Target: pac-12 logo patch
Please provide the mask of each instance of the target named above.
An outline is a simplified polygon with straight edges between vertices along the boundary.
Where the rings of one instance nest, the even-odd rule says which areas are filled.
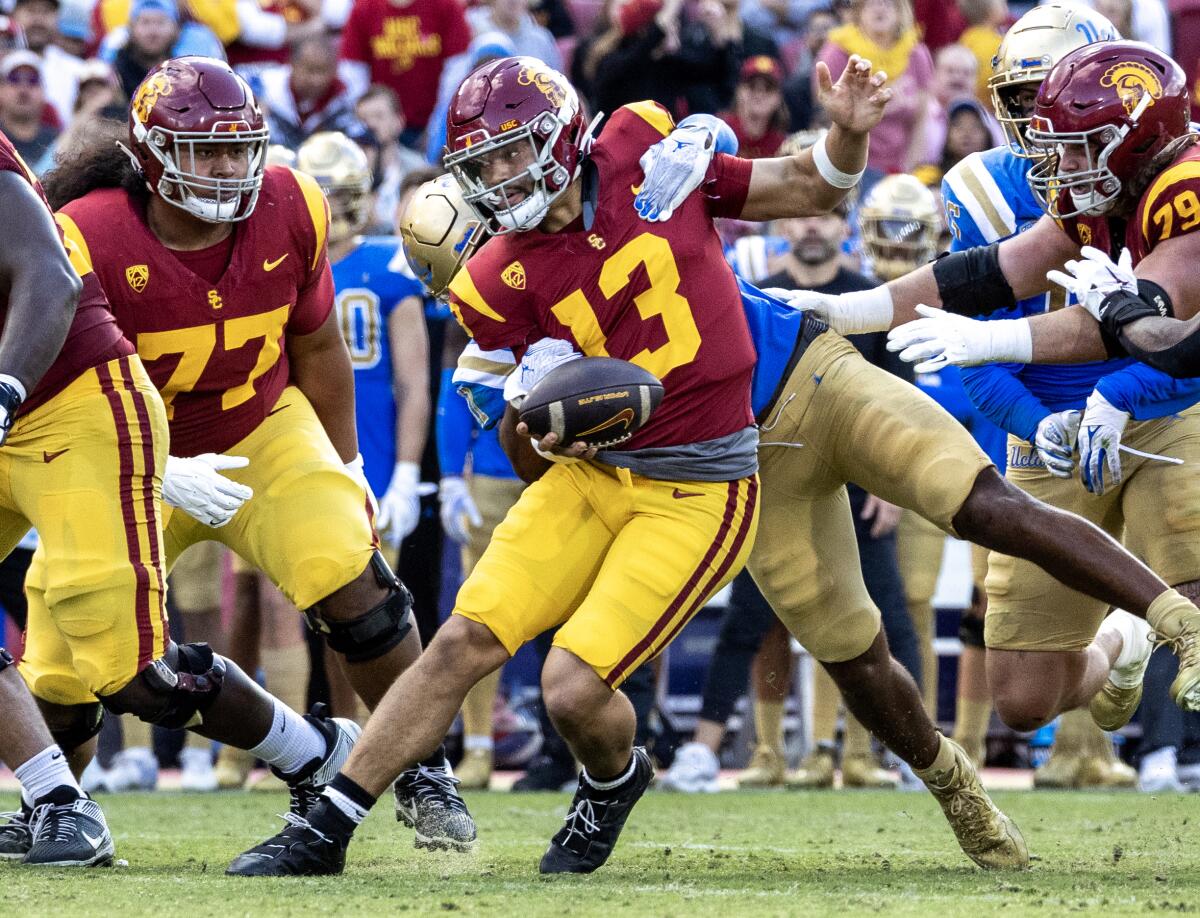
[[[127,267],[125,271],[126,279],[130,286],[135,292],[142,293],[148,284],[149,274],[148,264],[135,264]]]
[[[1158,75],[1148,66],[1135,62],[1123,62],[1114,65],[1105,72],[1100,80],[1101,86],[1115,88],[1126,112],[1130,115],[1147,94],[1150,98],[1149,106],[1162,96],[1162,85]]]
[[[525,289],[526,281],[525,269],[519,261],[514,261],[503,270],[500,276],[502,281],[510,287],[517,290],[521,290]]]

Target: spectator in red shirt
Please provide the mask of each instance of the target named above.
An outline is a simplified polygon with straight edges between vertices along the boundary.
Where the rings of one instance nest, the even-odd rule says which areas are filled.
[[[781,88],[784,76],[781,64],[774,58],[764,55],[748,58],[741,67],[734,95],[734,108],[721,116],[732,129],[739,142],[738,156],[750,159],[776,156],[787,135],[788,121]]]
[[[445,60],[467,50],[471,39],[471,32],[459,0],[356,0],[342,36],[341,58],[352,65],[345,70],[352,92],[361,93],[369,84],[381,84],[392,89],[400,100],[407,126],[403,141],[410,146],[424,129],[436,102],[440,76]]]

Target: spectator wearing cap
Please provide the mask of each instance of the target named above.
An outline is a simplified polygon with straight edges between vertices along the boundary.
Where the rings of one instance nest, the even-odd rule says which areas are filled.
[[[61,123],[67,124],[72,114],[82,60],[57,46],[59,7],[58,0],[16,0],[12,13],[12,19],[24,35],[27,48],[40,58],[44,97],[54,109]]]
[[[150,70],[169,58],[189,54],[224,58],[224,51],[214,33],[205,26],[193,21],[183,22],[177,0],[135,0],[131,8],[128,26],[114,30],[106,37],[101,50],[101,58],[111,63],[116,73],[123,92],[130,98]]]
[[[924,153],[929,100],[933,84],[933,61],[914,26],[909,0],[854,0],[848,23],[831,31],[818,59],[827,65],[834,80],[842,72],[851,55],[858,55],[871,61],[875,69],[884,71],[894,94],[880,122],[870,132],[867,187],[882,174],[911,171]]]
[[[672,63],[685,85],[683,109],[676,106],[677,113],[681,115],[691,112],[715,112],[730,106],[742,62],[757,56],[780,57],[778,45],[772,35],[749,24],[744,20],[738,0],[701,0],[690,13],[686,13],[680,29],[680,48],[672,57]],[[723,71],[716,80],[703,75],[710,62],[717,62]]]
[[[26,163],[38,163],[60,132],[60,127],[46,123],[44,116],[46,101],[42,78],[42,62],[37,54],[27,49],[9,52],[0,65],[0,129],[11,141]]]
[[[400,101],[406,124],[404,142],[411,145],[424,130],[436,103],[440,76],[446,61],[468,49],[472,37],[460,0],[355,0],[342,34],[340,55],[350,66],[346,73],[352,93],[360,93],[376,82],[392,89]]]
[[[465,77],[478,66],[493,59],[520,54],[509,34],[498,31],[489,31],[475,35],[467,52],[448,61],[442,72],[437,102],[427,128],[425,148],[427,162],[436,165],[441,164],[446,138],[446,117],[452,97]]]
[[[767,56],[756,56],[746,60],[742,65],[734,95],[733,109],[720,115],[733,131],[739,142],[738,156],[749,159],[777,156],[780,147],[787,138],[788,118],[782,95],[783,70],[779,61]]]
[[[290,64],[265,69],[260,75],[258,99],[266,108],[272,142],[295,149],[315,132],[335,131],[354,136],[364,130],[355,112],[354,102],[337,72],[336,46],[333,39],[322,34],[299,42],[292,47]]]
[[[393,225],[403,182],[411,172],[427,167],[424,157],[400,142],[405,129],[403,112],[395,93],[386,86],[376,85],[369,88],[358,100],[356,110],[359,119],[365,126],[374,144],[374,151],[370,144],[362,144],[373,162],[377,181],[373,222],[388,227]]]
[[[562,70],[562,59],[557,44],[549,31],[536,23],[528,8],[527,0],[492,0],[485,4],[473,7],[467,11],[467,19],[474,37],[496,32],[504,33],[510,40],[517,55],[534,57],[544,62],[555,69]]]

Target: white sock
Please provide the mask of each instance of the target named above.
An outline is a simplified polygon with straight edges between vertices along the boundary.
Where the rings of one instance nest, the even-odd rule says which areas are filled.
[[[66,757],[57,745],[51,745],[15,769],[15,775],[22,787],[24,799],[31,803],[45,796],[58,787],[67,786],[83,797],[83,792],[69,768]]]
[[[369,811],[358,804],[345,794],[331,787],[324,788],[323,794],[332,804],[357,825],[361,824],[367,816]]]
[[[464,746],[464,750],[468,751],[479,750],[483,750],[490,751],[494,749],[494,742],[492,736],[474,735],[466,735],[463,740]]]
[[[275,701],[272,725],[267,735],[259,744],[248,750],[253,756],[275,766],[281,773],[288,774],[296,772],[313,759],[324,757],[327,751],[327,740],[313,725],[282,703]]]
[[[612,780],[601,782],[594,779],[589,775],[586,769],[583,769],[583,775],[588,784],[597,790],[604,791],[614,789],[629,780],[632,776],[636,767],[636,756],[631,756],[629,765],[625,771],[620,775]]]
[[[1115,633],[1121,636],[1122,650],[1114,663],[1109,675],[1109,681],[1119,688],[1132,688],[1141,683],[1149,660],[1151,627],[1146,621],[1118,608],[1109,614],[1102,622],[1097,633]]]

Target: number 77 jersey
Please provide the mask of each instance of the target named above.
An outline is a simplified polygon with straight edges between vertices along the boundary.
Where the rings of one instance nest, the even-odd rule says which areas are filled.
[[[121,189],[99,189],[65,205],[56,216],[69,242],[77,270],[95,270],[120,328],[134,344],[167,408],[173,456],[225,451],[253,431],[271,411],[289,381],[286,336],[314,333],[333,309],[333,284],[326,253],[328,214],[323,195],[313,179],[280,166],[267,168],[255,213],[234,227],[231,239],[209,250],[178,252],[165,247],[146,224],[144,204]]]
[[[451,284],[451,307],[461,324],[485,351],[513,348],[519,358],[525,346],[547,336],[572,341],[583,354],[626,359],[655,374],[664,383],[664,399],[652,418],[623,448],[632,450],[683,445],[725,437],[751,426],[750,386],[755,354],[734,276],[723,256],[713,217],[739,215],[748,190],[750,162],[718,154],[702,187],[691,194],[669,222],[650,224],[638,219],[632,203],[642,178],[639,156],[674,128],[667,112],[651,101],[623,106],[611,117],[584,167],[585,202],[594,177],[594,217],[586,227],[582,218],[556,234],[535,230],[492,237],[472,258]]]

